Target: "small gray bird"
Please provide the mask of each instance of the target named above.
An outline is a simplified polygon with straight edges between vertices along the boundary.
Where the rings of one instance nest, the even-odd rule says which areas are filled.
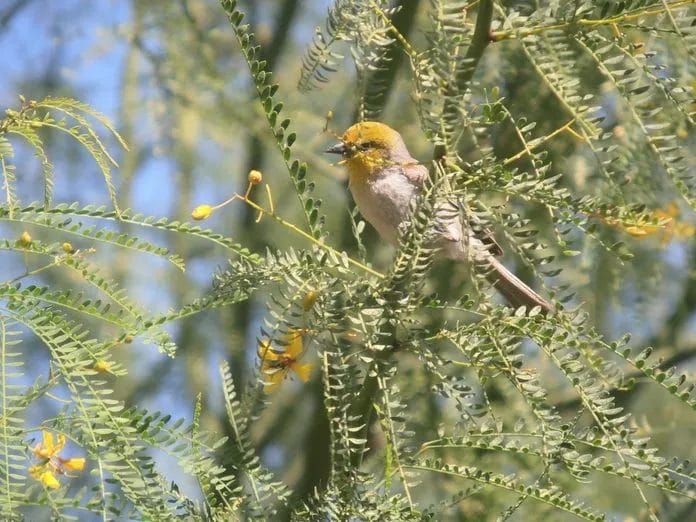
[[[360,212],[385,240],[394,245],[398,243],[399,231],[410,222],[411,203],[422,191],[428,177],[428,170],[411,156],[398,132],[386,125],[378,122],[361,122],[350,127],[344,134],[339,143],[329,148],[326,152],[341,154],[349,174],[349,187]],[[495,256],[501,255],[502,251],[490,234],[464,221],[456,200],[444,202],[437,210],[433,233],[435,246],[446,258],[463,261],[472,261],[486,268],[487,278],[513,306],[540,307],[546,313],[554,313],[554,307],[503,266]]]

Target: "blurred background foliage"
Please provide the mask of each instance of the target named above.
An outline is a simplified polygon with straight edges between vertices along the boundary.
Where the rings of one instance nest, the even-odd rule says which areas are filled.
[[[302,228],[304,217],[233,31],[217,0],[62,0],[7,0],[0,4],[0,46],[3,58],[0,106],[17,109],[19,92],[29,101],[61,96],[81,100],[108,117],[129,147],[124,150],[115,138],[98,131],[119,166],[111,172],[120,208],[185,222],[198,204],[214,205],[247,188],[247,172],[258,169],[271,190],[277,214]],[[603,130],[626,154],[613,188],[603,183],[596,167],[596,152],[585,146],[580,131],[553,133],[571,120],[551,82],[543,81],[528,57],[536,45],[521,46],[515,38],[489,44],[475,74],[479,107],[500,97],[511,116],[537,122],[533,135],[544,138],[545,161],[563,175],[561,186],[579,194],[603,195],[611,207],[641,204],[669,224],[654,230],[599,213],[589,217],[594,236],[573,233],[578,256],[560,256],[556,263],[563,271],[545,283],[555,289],[568,284],[575,293],[569,306],[582,305],[596,330],[611,341],[631,332],[630,347],[653,347],[665,370],[675,365],[680,373],[693,373],[696,350],[696,287],[692,213],[655,161],[631,152],[647,146],[634,132],[632,111],[592,60],[576,53],[575,76],[582,91],[596,93],[592,104],[600,106]],[[414,156],[427,163],[433,156],[433,146],[423,133],[407,55],[397,43],[384,46],[388,65],[380,69],[354,67],[347,44],[335,50],[344,52],[322,88],[298,89],[305,55],[331,4],[327,1],[259,0],[239,2],[265,62],[297,137],[292,154],[306,162],[326,219],[324,238],[332,246],[386,273],[394,254],[367,225],[356,241],[355,220],[343,170],[322,152],[350,124],[364,116],[381,119],[400,131]],[[261,289],[237,304],[203,312],[165,325],[178,349],[172,359],[138,336],[128,343],[115,325],[74,313],[96,338],[119,344],[112,359],[128,372],[110,377],[114,400],[192,420],[197,396],[202,398],[200,428],[222,435],[231,435],[218,368],[219,361],[228,362],[232,380],[239,390],[258,377],[257,351],[272,289]],[[1,235],[11,243],[27,230],[34,240],[47,243],[68,241],[88,262],[101,267],[138,304],[153,314],[167,313],[210,293],[214,274],[225,271],[229,252],[204,239],[116,222],[108,226],[162,246],[185,261],[186,271],[159,257],[74,238],[43,227],[2,220]],[[301,500],[324,486],[329,472],[328,425],[318,370],[307,383],[288,379],[250,426],[250,441],[266,467]],[[669,457],[692,458],[696,426],[689,407],[671,398],[655,384],[645,386],[636,370],[626,369],[628,377],[613,389],[617,403],[633,413],[638,436],[644,434]],[[437,519],[493,519],[500,514],[521,520],[542,512],[522,495],[481,486],[469,492],[452,477],[416,485],[420,505],[436,504],[458,493]],[[40,134],[55,172],[54,203],[111,205],[98,165],[77,142],[55,131]],[[311,248],[312,244],[271,218],[258,219],[254,209],[238,201],[214,213],[204,225],[257,253]],[[409,380],[407,422],[418,444],[440,437],[443,427],[462,420],[449,401],[429,394],[418,398],[417,389],[430,389],[433,377],[417,371],[423,362],[406,353],[398,362],[399,373]],[[631,481],[595,472],[586,483],[567,478],[560,486],[609,516],[629,520],[649,516]],[[654,72],[676,77],[692,99],[695,83],[692,35],[681,40],[686,49],[672,49],[661,28],[640,27],[640,20],[627,20],[615,28],[635,50],[652,49],[667,62],[667,71]],[[22,278],[46,261],[26,253],[2,251],[0,280],[80,290],[93,300],[98,294],[71,271],[55,268]],[[548,402],[567,420],[584,414],[578,399],[555,366],[528,342],[521,343],[526,365],[537,367],[549,392]],[[393,25],[417,49],[426,49],[433,41],[424,29],[438,2],[403,0],[392,17]],[[28,143],[14,142],[18,197],[24,203],[44,199],[43,166]],[[446,301],[473,292],[465,268],[441,261],[428,273],[425,286]],[[476,449],[457,454],[456,461],[505,474],[525,467],[518,456]],[[21,352],[26,368],[25,385],[49,373],[49,357],[43,344],[23,327]],[[25,418],[26,440],[39,439],[38,426],[60,413],[63,403],[46,394],[33,403]],[[519,127],[502,121],[485,136],[499,159],[520,153]],[[497,199],[530,220],[547,242],[556,242],[546,207],[509,198]],[[687,520],[696,515],[693,500],[675,502],[660,490],[648,493],[662,520]],[[199,486],[170,456],[154,451],[156,467],[193,499],[200,496]],[[531,17],[538,2],[497,2],[492,31],[513,31],[512,12]],[[482,394],[501,411],[516,404],[508,390],[479,375]],[[695,148],[691,118],[681,114],[673,120],[675,137],[684,151]],[[462,34],[471,33],[478,2],[458,3]],[[478,160],[478,145],[464,139],[457,152],[466,162]],[[376,453],[386,444],[375,426],[368,445]],[[694,20],[695,9],[681,1],[676,15]],[[23,512],[32,521],[48,516],[39,508]],[[420,320],[436,331],[439,313]],[[621,256],[602,247],[622,240]],[[660,2],[634,2],[636,8],[659,8]],[[90,482],[85,475],[71,480],[71,489]],[[256,186],[254,196],[265,206],[265,190]],[[530,267],[518,266],[522,278],[531,276]],[[518,166],[523,170],[533,167],[523,156]],[[685,175],[693,178],[693,153]],[[561,9],[571,2],[543,2]],[[462,368],[462,376],[478,371]]]

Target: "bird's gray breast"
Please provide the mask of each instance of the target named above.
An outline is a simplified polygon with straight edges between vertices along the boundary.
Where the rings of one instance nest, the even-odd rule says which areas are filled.
[[[421,192],[428,171],[421,168],[405,172],[403,166],[395,165],[386,167],[366,180],[351,180],[350,189],[361,214],[378,232],[383,239],[394,245],[398,244],[400,228],[410,222],[413,199]],[[429,243],[442,251],[446,258],[461,260],[480,260],[491,257],[490,246],[499,250],[498,244],[487,245],[480,232],[475,230],[468,221],[465,210],[458,199],[445,197],[435,203],[433,222],[427,234]]]
[[[363,182],[359,181],[350,183],[350,190],[361,214],[378,232],[382,238],[395,246],[398,242],[399,225],[408,221],[411,202],[418,194],[419,188],[404,174],[401,166],[390,166],[385,168],[379,173]]]

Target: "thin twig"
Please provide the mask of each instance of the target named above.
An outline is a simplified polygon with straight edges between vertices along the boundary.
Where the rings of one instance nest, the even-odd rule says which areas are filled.
[[[620,24],[624,22],[647,16],[669,13],[673,9],[696,3],[696,0],[679,0],[672,3],[663,2],[663,7],[649,10],[637,9],[624,14],[602,19],[583,19],[556,24],[535,27],[529,29],[497,31],[491,33],[491,39],[496,42],[508,39],[518,39],[552,30],[558,30],[569,29],[573,27],[595,27]]]
[[[523,150],[511,157],[505,160],[502,164],[506,166],[526,155],[531,155],[532,151],[548,141],[557,135],[565,131],[568,131],[576,137],[581,137],[569,127],[575,122],[575,117],[567,123],[566,124],[540,139],[538,142],[531,145],[527,144]]]
[[[240,200],[256,210],[261,214],[270,216],[282,225],[290,229],[324,250],[340,257],[346,258],[347,262],[381,279],[385,277],[383,274],[373,269],[335,249],[310,235],[295,225],[285,220],[276,214],[273,208],[269,209],[265,209],[247,197],[248,193],[244,196],[236,193],[229,199],[223,203],[212,208],[217,208],[233,201]],[[272,206],[272,200],[270,202]]]

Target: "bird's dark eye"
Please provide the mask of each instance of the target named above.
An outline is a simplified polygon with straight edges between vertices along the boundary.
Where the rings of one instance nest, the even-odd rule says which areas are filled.
[[[371,149],[378,148],[379,146],[378,142],[372,141],[368,141],[362,143],[357,146],[358,150],[363,151],[365,151]]]

